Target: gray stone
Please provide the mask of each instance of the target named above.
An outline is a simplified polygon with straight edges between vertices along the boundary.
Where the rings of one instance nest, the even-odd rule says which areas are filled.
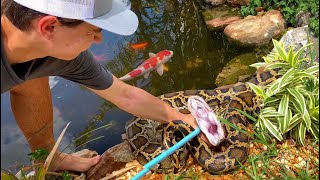
[[[294,52],[295,52],[304,46],[308,44],[308,38],[309,38],[311,43],[313,43],[311,46],[311,52],[314,53],[314,58],[316,62],[319,62],[319,38],[316,38],[311,31],[307,29],[309,28],[307,26],[303,27],[294,28],[286,32],[286,33],[279,41],[283,43],[286,50],[288,52],[290,47],[293,47]],[[305,52],[304,52],[302,57],[300,58],[304,58],[306,57],[310,58],[310,54],[307,53],[307,49],[305,49]],[[273,48],[272,52],[276,51],[275,50],[275,48]],[[309,35],[308,36],[308,31],[309,31]]]

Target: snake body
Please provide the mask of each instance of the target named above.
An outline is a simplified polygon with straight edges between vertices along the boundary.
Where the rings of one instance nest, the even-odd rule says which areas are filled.
[[[226,136],[218,147],[211,148],[198,136],[194,138],[176,152],[153,168],[153,171],[165,173],[174,172],[180,169],[185,165],[190,152],[199,164],[207,171],[215,174],[219,174],[236,169],[239,164],[244,162],[247,158],[249,149],[249,137],[244,133],[240,132],[230,126],[222,125]],[[261,104],[261,100],[251,89],[246,83],[237,83],[236,84],[219,87],[211,90],[187,90],[170,93],[159,96],[161,100],[167,103],[177,110],[186,114],[190,113],[187,107],[188,98],[192,96],[200,96],[209,106],[212,110],[225,119],[243,130],[247,130],[248,123],[248,119],[238,111],[236,109],[242,110],[249,114],[259,113]],[[167,149],[195,129],[180,120],[174,121],[167,124],[162,123],[148,119],[144,119],[139,117],[133,117],[135,118],[126,125],[126,133],[129,144],[133,154],[140,164],[145,164]],[[278,76],[278,69],[270,70],[265,70],[262,66],[255,74],[249,82],[253,83],[259,86],[263,86],[275,80]]]

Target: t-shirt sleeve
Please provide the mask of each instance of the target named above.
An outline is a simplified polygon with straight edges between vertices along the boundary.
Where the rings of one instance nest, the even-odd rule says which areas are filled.
[[[113,76],[111,72],[110,72],[98,62],[95,60],[91,52],[87,50],[87,51],[82,52],[79,56],[66,65],[59,74],[58,76],[69,80],[75,82],[82,84],[90,88],[98,90],[101,90],[109,88],[112,85],[113,81]]]

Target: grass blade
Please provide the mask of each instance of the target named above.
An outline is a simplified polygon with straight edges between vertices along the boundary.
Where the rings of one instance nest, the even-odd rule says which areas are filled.
[[[43,180],[45,179],[45,175],[48,170],[49,166],[50,165],[53,158],[60,143],[64,135],[66,130],[71,122],[69,122],[63,130],[59,136],[55,144],[47,158],[43,166],[44,167],[41,167],[37,175],[37,180]]]

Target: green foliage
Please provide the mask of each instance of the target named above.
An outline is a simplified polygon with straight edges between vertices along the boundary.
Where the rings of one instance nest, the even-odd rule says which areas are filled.
[[[296,15],[301,12],[307,12],[311,13],[310,18],[308,24],[310,28],[315,34],[316,37],[320,36],[319,35],[319,0],[250,0],[250,2],[248,6],[241,6],[240,13],[243,17],[250,15],[257,15],[256,8],[263,8],[266,10],[274,9],[276,10],[280,10],[284,18],[290,25],[295,26],[296,24]]]
[[[68,172],[69,171],[64,171],[63,170],[62,175],[63,180],[71,180],[72,178]]]
[[[201,179],[199,178],[201,174],[202,173],[203,173],[202,171],[198,172],[196,172],[194,168],[191,168],[186,171],[183,171],[182,173],[178,175],[172,174],[166,174],[164,178],[164,180],[182,180],[186,179],[195,180]]]
[[[304,51],[310,44],[301,48],[297,52],[293,52],[292,46],[287,53],[285,50],[283,44],[275,40],[272,40],[276,51],[265,57],[264,56],[265,63],[258,63],[251,65],[254,67],[259,67],[265,65],[267,69],[280,68],[279,74],[282,76],[265,87],[260,87],[248,82],[248,84],[255,93],[261,97],[263,101],[263,107],[258,117],[257,123],[255,124],[256,128],[268,131],[273,136],[280,141],[286,136],[296,139],[299,143],[304,144],[305,136],[307,132],[311,133],[316,140],[319,141],[319,78],[315,75],[319,73],[319,64],[308,65],[308,59],[300,57]]]
[[[35,151],[28,154],[30,161],[45,160],[46,160],[46,159],[49,154],[47,150],[42,148],[38,148],[40,149],[36,149]]]

